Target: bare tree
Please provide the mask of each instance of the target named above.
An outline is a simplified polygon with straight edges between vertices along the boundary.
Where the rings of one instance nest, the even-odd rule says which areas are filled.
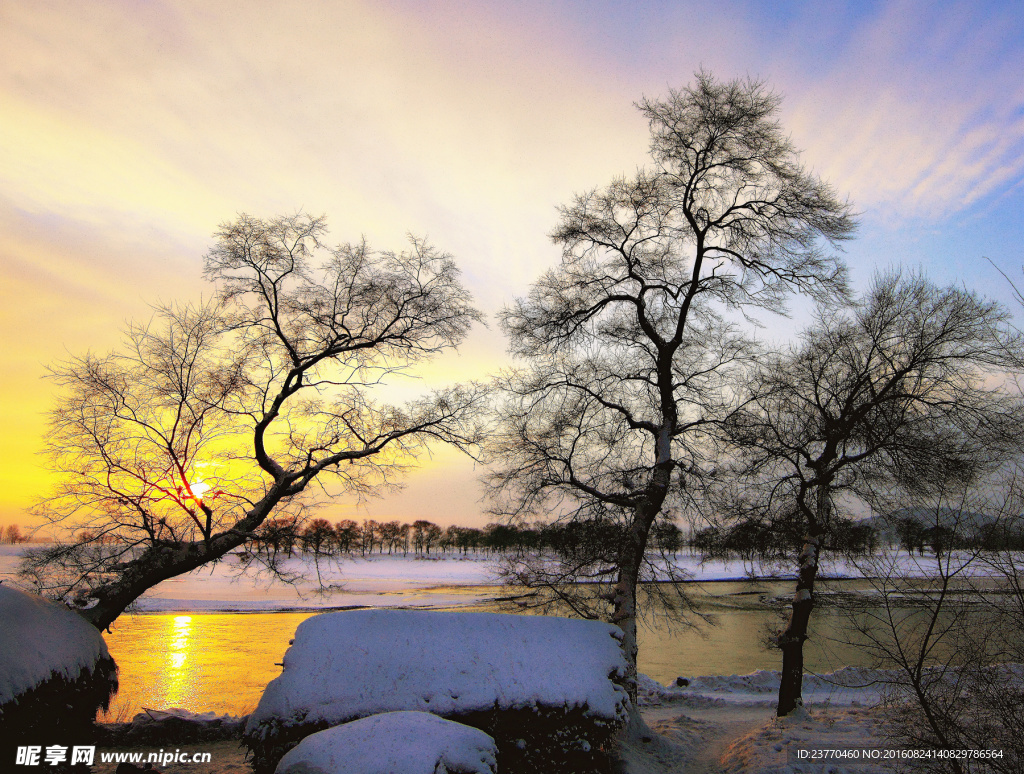
[[[765,360],[752,379],[748,403],[730,418],[729,429],[745,466],[740,485],[745,495],[733,501],[731,511],[741,519],[777,525],[779,532],[803,534],[790,623],[777,639],[784,658],[777,714],[786,715],[800,702],[803,670],[803,644],[807,637],[820,555],[839,523],[838,496],[851,492],[870,501],[880,485],[884,492],[897,485],[913,496],[927,495],[955,480],[965,484],[1015,451],[1021,404],[999,386],[999,375],[1008,364],[1007,353],[1020,350],[1020,339],[1007,325],[1007,311],[960,288],[938,288],[919,276],[904,277],[894,272],[877,277],[871,290],[852,310],[824,308],[797,348]]]
[[[330,522],[322,518],[314,518],[303,528],[302,537],[303,550],[312,553],[318,558],[323,555],[330,555],[333,551],[333,544],[334,530]]]
[[[14,544],[24,542],[26,538],[24,537],[18,524],[10,524],[3,528],[2,534],[3,536],[3,542]]]
[[[335,534],[334,538],[339,552],[345,555],[350,554],[359,542],[360,530],[358,523],[350,519],[344,519],[336,523],[334,530]]]
[[[397,551],[402,540],[404,524],[394,519],[394,521],[379,524],[379,529],[381,538],[382,548],[386,546],[389,555]]]
[[[439,440],[467,449],[479,439],[476,417],[484,396],[478,387],[451,387],[400,407],[374,401],[374,389],[436,354],[457,346],[479,316],[451,258],[416,238],[407,252],[374,252],[364,243],[326,247],[324,219],[299,215],[266,220],[243,216],[221,227],[205,262],[205,274],[220,290],[216,302],[159,308],[151,324],[130,326],[123,347],[107,356],[85,355],[56,366],[51,374],[64,393],[51,415],[48,443],[49,458],[64,483],[38,510],[52,522],[74,529],[85,527],[104,542],[98,555],[93,541],[63,546],[30,558],[27,569],[46,593],[64,598],[99,628],[107,627],[139,594],[162,581],[213,561],[259,537],[259,529],[271,516],[301,520],[315,481],[350,496],[365,497],[393,484],[427,441]]]
[[[431,547],[439,543],[443,536],[443,532],[439,526],[427,520],[417,520],[411,526],[411,535],[414,548],[416,553],[424,552],[429,555]]]
[[[730,372],[751,356],[752,350],[722,315],[753,307],[779,311],[788,292],[799,290],[823,297],[846,291],[843,263],[820,248],[822,243],[835,246],[850,235],[854,226],[849,206],[798,163],[797,154],[775,119],[780,99],[755,81],[720,82],[701,72],[693,85],[660,101],[644,100],[639,107],[650,123],[652,167],[583,195],[561,210],[561,222],[551,236],[564,249],[561,264],[544,275],[500,317],[514,353],[528,365],[499,379],[504,399],[490,455],[495,464],[489,482],[494,511],[513,519],[553,514],[572,520],[612,521],[620,525],[618,543],[603,552],[615,574],[611,619],[624,629],[627,659],[635,673],[637,592],[651,528],[669,498],[689,504],[696,495],[713,426],[728,410]]]

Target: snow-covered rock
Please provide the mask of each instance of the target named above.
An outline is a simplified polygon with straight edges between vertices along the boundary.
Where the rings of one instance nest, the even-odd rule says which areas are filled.
[[[4,584],[0,584],[0,665],[0,707],[56,676],[72,682],[87,672],[92,672],[100,661],[109,657],[106,645],[99,631],[74,612],[40,597]]]
[[[247,726],[249,732],[270,718],[320,720],[333,724],[393,710],[419,710],[441,715],[496,708],[526,708],[541,705],[581,708],[589,715],[612,722],[623,717],[626,691],[608,676],[625,676],[625,665],[617,628],[599,622],[550,617],[473,613],[377,610],[330,613],[309,618],[298,627],[294,642],[285,655],[283,674],[269,684]]]
[[[426,713],[405,711],[379,714],[319,732],[307,737],[280,760],[275,774],[495,774],[497,750],[493,739],[482,731]]]
[[[117,686],[117,670],[100,632],[74,612],[40,597],[0,583],[0,726],[4,731],[4,742],[13,742],[44,730],[68,741],[82,738],[94,719],[97,709],[106,707]]]
[[[598,748],[627,717],[628,697],[621,683],[627,670],[621,647],[621,630],[605,623],[560,618],[477,613],[376,610],[339,612],[312,617],[301,624],[285,657],[283,673],[269,684],[246,726],[245,737],[257,760],[271,762],[286,749],[309,733],[360,718],[392,711],[424,711],[481,728],[494,737],[502,754],[510,746],[529,752],[554,745],[564,751],[587,753]]]

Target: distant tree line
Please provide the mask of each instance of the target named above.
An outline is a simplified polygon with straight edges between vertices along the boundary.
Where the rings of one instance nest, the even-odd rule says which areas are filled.
[[[775,520],[770,523],[747,520],[725,526],[713,525],[695,532],[690,541],[691,547],[706,558],[721,558],[738,557],[748,561],[763,558],[774,558],[783,559],[799,551],[803,540],[802,523],[795,513],[791,518]],[[823,545],[828,549],[844,553],[859,554],[872,554],[879,545],[879,533],[869,522],[838,518],[830,524]]]
[[[621,525],[611,521],[537,523],[530,525],[491,523],[482,528],[453,525],[444,528],[426,519],[413,522],[344,519],[333,523],[322,517],[304,521],[285,518],[268,520],[260,532],[258,550],[272,556],[291,556],[301,552],[320,556],[417,555],[457,554],[516,555],[527,553],[548,553],[570,561],[598,561],[619,536]],[[869,556],[886,547],[896,547],[910,554],[942,556],[950,551],[1024,551],[1024,519],[987,522],[980,518],[969,528],[955,528],[903,510],[875,519],[836,518],[827,531],[822,548],[845,555]],[[672,521],[659,520],[652,530],[651,551],[674,556],[683,551],[699,555],[702,559],[781,560],[800,548],[803,538],[800,520],[795,516],[762,523],[751,519],[728,525],[711,525],[688,534]],[[18,524],[11,524],[0,530],[0,543],[15,544],[29,541]],[[105,544],[114,540],[83,529],[76,536],[77,542]]]
[[[622,525],[613,521],[519,524],[491,523],[482,528],[453,525],[444,528],[426,519],[412,522],[344,519],[333,523],[321,517],[304,522],[288,519],[269,519],[260,531],[259,550],[275,556],[304,553],[322,556],[419,555],[549,553],[568,560],[599,561],[609,545],[614,545]],[[1024,550],[1024,528],[1003,523],[980,523],[970,530],[956,530],[901,511],[880,520],[837,518],[830,525],[823,544],[826,549],[841,554],[870,555],[884,547],[895,546],[909,553],[942,555],[951,550]],[[678,525],[662,519],[653,528],[652,551],[674,556],[684,550],[707,559],[783,559],[800,548],[803,536],[798,516],[762,523],[750,520],[726,526],[708,526],[687,536]]]
[[[923,555],[928,552],[940,557],[951,551],[1024,551],[1024,529],[1020,518],[1007,522],[977,523],[970,529],[958,529],[918,516],[898,511],[880,519],[881,525],[876,524],[876,519],[855,520],[837,517],[829,526],[823,538],[823,549],[836,553],[865,556],[873,554],[884,547],[896,547],[910,554]],[[761,523],[753,520],[736,523],[729,526],[711,526],[695,531],[687,543],[691,549],[705,558],[784,559],[789,551],[799,550],[803,538],[799,520],[793,519]]]
[[[260,533],[257,550],[271,556],[292,556],[299,552],[327,557],[337,556],[482,554],[489,555],[550,554],[569,561],[600,561],[623,527],[612,521],[538,523],[530,525],[491,523],[482,528],[453,525],[444,528],[426,519],[413,522],[344,519],[333,523],[321,517],[306,521],[285,518],[267,520]],[[910,554],[942,556],[950,551],[1024,551],[1024,519],[974,524],[971,529],[956,529],[903,510],[877,519],[836,518],[828,528],[822,547],[839,554],[866,556],[888,547],[896,547]],[[672,521],[660,520],[654,525],[651,551],[674,556],[684,550],[703,559],[782,560],[801,547],[801,521],[795,516],[762,523],[750,519],[726,526],[712,525],[686,534]],[[19,525],[9,525],[0,532],[3,543],[26,542]],[[85,529],[76,536],[80,542],[104,543],[109,541]]]
[[[487,555],[503,555],[530,552],[549,552],[564,558],[592,558],[607,547],[622,527],[614,522],[558,523],[523,525],[491,523],[482,528],[454,525],[442,527],[428,520],[418,520],[410,524],[396,520],[386,521],[344,519],[333,523],[321,517],[304,522],[289,518],[269,519],[260,530],[255,550],[271,557],[291,556],[300,553],[328,557],[382,555],[422,556],[479,553]],[[661,521],[656,526],[652,548],[674,555],[687,545],[682,530],[671,522]],[[97,538],[90,533],[84,538],[94,542]]]
[[[950,525],[923,520],[912,515],[902,515],[893,519],[892,526],[897,545],[908,553],[922,555],[929,551],[940,557],[950,551],[991,551],[996,552],[1024,550],[1024,528],[1019,517],[1008,522],[996,521],[975,524],[968,529],[962,526],[955,528]]]

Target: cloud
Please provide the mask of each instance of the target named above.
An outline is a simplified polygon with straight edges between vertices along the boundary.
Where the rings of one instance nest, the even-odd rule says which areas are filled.
[[[980,9],[973,14],[968,7],[894,2],[879,13],[857,19],[850,36],[834,53],[825,70],[790,71],[786,77],[785,122],[805,152],[805,158],[840,190],[849,192],[856,205],[892,223],[902,218],[941,219],[1006,190],[1024,174],[1024,82],[1020,78],[1024,57],[1020,44],[1022,28],[1020,15],[1005,9]]]

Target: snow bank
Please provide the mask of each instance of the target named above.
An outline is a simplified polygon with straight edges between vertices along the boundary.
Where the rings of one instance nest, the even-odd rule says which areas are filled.
[[[85,673],[92,672],[100,661],[109,658],[106,645],[99,631],[74,612],[40,597],[3,584],[0,588],[0,654],[0,707],[56,676],[72,682]]]
[[[714,675],[682,678],[684,685],[674,684],[664,687],[645,675],[638,676],[638,700],[641,705],[654,705],[670,702],[679,702],[704,706],[713,704],[772,705],[776,704],[780,681],[780,672],[775,670],[758,670],[744,675]],[[845,667],[830,673],[804,676],[802,687],[804,705],[833,705],[870,706],[881,701],[883,694],[897,679],[892,671],[852,667]]]
[[[162,582],[137,600],[137,610],[146,612],[320,610],[350,607],[401,607],[420,606],[443,607],[475,604],[493,596],[493,592],[479,587],[497,584],[500,560],[480,555],[463,556],[450,554],[427,558],[397,555],[371,555],[322,560],[318,570],[311,555],[298,555],[284,561],[283,570],[305,576],[295,586],[269,583],[267,579],[239,575],[238,557],[232,553],[223,561]],[[792,563],[764,564],[747,562],[734,558],[703,561],[699,556],[680,554],[674,563],[686,578],[695,581],[747,580],[753,577],[794,578]],[[902,577],[931,577],[937,574],[934,556],[913,557],[900,553],[887,558]],[[822,556],[818,578],[862,578],[871,563],[867,562],[861,568],[841,557]],[[23,552],[45,544],[0,545],[0,580],[17,581],[17,568]],[[670,578],[662,558],[649,557],[658,579]],[[967,570],[975,576],[993,571],[983,562],[976,562]]]
[[[480,730],[421,712],[392,712],[373,716],[322,731],[307,737],[281,760],[276,769],[276,774],[495,774],[497,750],[493,739]]]
[[[628,697],[621,683],[627,669],[620,645],[621,630],[605,623],[558,618],[476,613],[375,610],[323,614],[303,621],[285,657],[283,673],[269,684],[246,726],[245,739],[258,761],[272,761],[291,744],[314,731],[370,715],[401,710],[430,712],[484,729],[494,737],[503,755],[508,746],[543,748],[554,737],[562,750],[576,749],[586,754],[601,745],[626,718]]]

